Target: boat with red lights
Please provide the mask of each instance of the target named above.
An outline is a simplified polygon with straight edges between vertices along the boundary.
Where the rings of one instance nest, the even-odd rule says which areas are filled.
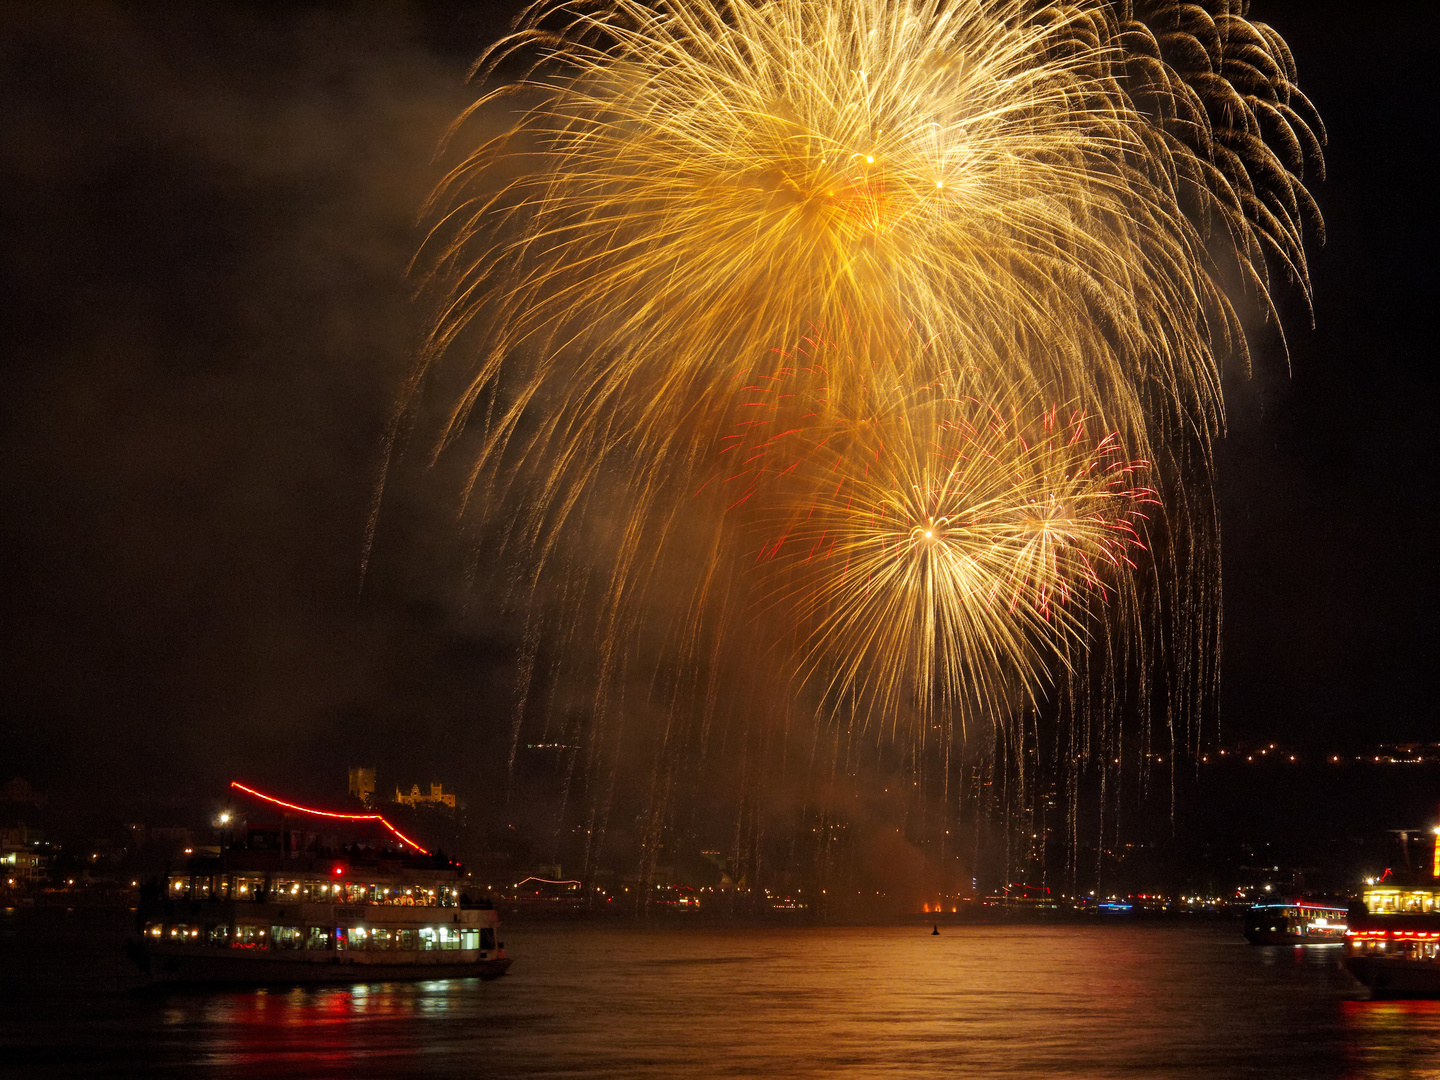
[[[140,968],[158,982],[209,983],[339,983],[467,977],[490,979],[503,975],[512,963],[498,938],[499,918],[489,899],[473,900],[465,891],[462,867],[424,849],[379,814],[349,814],[302,807],[237,783],[231,787],[280,815],[279,823],[248,824],[243,836],[208,851],[199,849],[154,886],[137,911],[138,936],[127,949]],[[326,829],[379,833],[382,838],[342,843],[338,833]]]
[[[1362,892],[1362,901],[1351,909],[1343,968],[1377,998],[1440,997],[1440,852],[1436,852],[1436,873],[1428,880],[1405,875],[1388,875],[1383,881],[1371,884]]]
[[[1256,945],[1344,945],[1346,938],[1348,907],[1327,904],[1300,899],[1253,905],[1246,914],[1243,934],[1247,940]]]

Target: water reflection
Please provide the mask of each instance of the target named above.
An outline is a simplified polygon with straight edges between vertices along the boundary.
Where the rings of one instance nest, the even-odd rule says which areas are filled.
[[[1087,1080],[1116,1077],[1220,1079],[1234,1077],[1375,1080],[1440,1076],[1440,1002],[1367,1003],[1339,970],[1336,949],[1256,949],[1233,929],[1130,925],[950,928],[933,938],[928,928],[649,931],[630,928],[512,928],[507,936],[518,959],[510,975],[492,984],[465,980],[246,991],[141,992],[97,964],[101,942],[81,939],[57,951],[53,934],[28,954],[0,950],[0,1043],[27,1078],[201,1073],[207,1076],[307,1080],[329,1077],[658,1078],[758,1077],[935,1080],[958,1077]]]
[[[1346,1030],[1347,1060],[1353,1076],[1374,1080],[1408,1080],[1440,1077],[1440,1001],[1347,1001],[1342,1003],[1341,1013]]]
[[[205,1047],[203,1062],[211,1067],[263,1066],[267,1075],[319,1075],[376,1059],[415,1060],[433,1051],[438,1033],[435,1021],[466,1010],[472,988],[466,980],[247,991],[216,991],[184,995],[185,1006],[166,1009],[166,1026],[180,1029]]]
[[[1259,962],[1265,966],[1318,967],[1335,967],[1343,955],[1343,946],[1334,944],[1308,944],[1306,945],[1284,945],[1252,947]]]
[[[1346,990],[1335,969],[1335,950],[1254,950],[1232,934],[1137,928],[987,928],[951,929],[938,939],[901,929],[668,932],[560,929],[524,942],[525,964],[500,983],[440,982],[193,996],[167,1015],[204,1049],[203,1063],[215,1069],[262,1069],[267,1076],[326,1076],[373,1070],[389,1075],[764,1076],[1046,1077],[1255,1075],[1339,1076],[1336,1012]]]

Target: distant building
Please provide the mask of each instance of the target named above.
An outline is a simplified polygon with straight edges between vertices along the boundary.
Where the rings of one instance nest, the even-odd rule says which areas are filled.
[[[44,849],[49,845],[43,845],[43,833],[37,828],[23,824],[0,827],[0,885],[9,888],[26,888],[36,884],[45,876],[47,859]]]
[[[17,777],[12,779],[0,789],[0,801],[20,805],[28,805],[34,807],[41,807],[45,802],[45,797],[37,792],[30,783],[23,778]]]
[[[34,885],[44,877],[46,866],[46,856],[33,849],[17,848],[0,852],[0,877],[0,883],[12,888]]]
[[[403,793],[397,786],[393,801],[398,804],[418,808],[427,808],[440,810],[453,814],[456,808],[456,796],[453,792],[448,793],[443,790],[443,784],[431,782],[429,794],[422,793],[418,784],[413,785],[409,793]]]
[[[33,826],[29,826],[22,823],[12,826],[0,826],[0,851],[8,851],[21,848],[29,848],[41,844],[44,839],[43,831]]]
[[[376,787],[376,771],[374,767],[349,767],[349,794],[359,800],[364,806],[368,807],[372,805],[372,800]]]

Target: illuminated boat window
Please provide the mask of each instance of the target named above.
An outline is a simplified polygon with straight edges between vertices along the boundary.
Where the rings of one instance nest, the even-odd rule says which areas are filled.
[[[231,948],[240,949],[264,949],[268,947],[268,932],[266,927],[250,925],[236,925],[231,936]]]
[[[1440,897],[1432,889],[1404,889],[1397,887],[1373,887],[1366,890],[1363,895],[1364,903],[1371,914],[1415,913],[1440,913]]]

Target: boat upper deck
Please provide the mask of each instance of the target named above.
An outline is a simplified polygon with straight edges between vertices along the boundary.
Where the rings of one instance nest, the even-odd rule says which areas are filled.
[[[196,856],[168,872],[164,886],[165,900],[219,900],[252,902],[455,907],[465,902],[463,868],[441,858],[364,850],[279,852],[238,847],[222,853]]]

